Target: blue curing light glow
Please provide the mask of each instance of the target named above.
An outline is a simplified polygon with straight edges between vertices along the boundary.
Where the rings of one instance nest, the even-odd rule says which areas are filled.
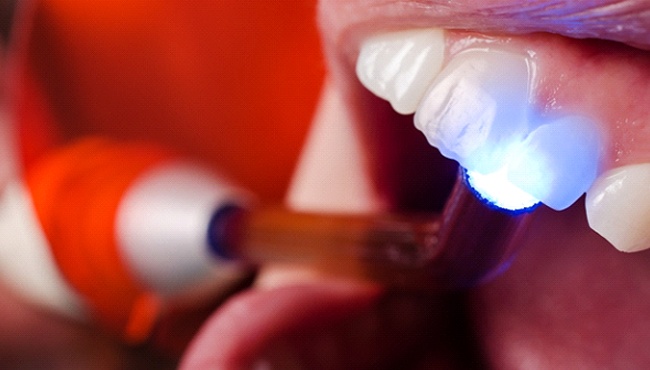
[[[511,183],[507,177],[507,171],[505,167],[497,171],[489,174],[481,174],[475,171],[466,170],[466,180],[468,184],[478,195],[490,205],[503,209],[511,211],[529,211],[541,203],[538,199],[523,191]]]
[[[515,141],[506,147],[506,155],[498,170],[487,173],[471,166],[467,170],[467,183],[483,198],[489,203],[499,208],[515,211],[526,210],[540,203],[558,211],[568,208],[586,192],[596,178],[600,156],[601,140],[593,122],[578,116],[567,116],[539,126],[520,142]],[[493,160],[488,156],[479,156],[478,160]]]

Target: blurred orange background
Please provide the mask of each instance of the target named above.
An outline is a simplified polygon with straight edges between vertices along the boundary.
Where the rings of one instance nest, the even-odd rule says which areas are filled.
[[[39,2],[29,43],[27,68],[21,79],[18,103],[24,158],[28,162],[40,155],[53,143],[60,144],[77,137],[97,133],[121,139],[143,139],[164,144],[206,164],[269,200],[280,200],[283,196],[305,137],[317,99],[324,72],[315,22],[315,0],[172,0],[166,1],[100,0],[45,0]]]

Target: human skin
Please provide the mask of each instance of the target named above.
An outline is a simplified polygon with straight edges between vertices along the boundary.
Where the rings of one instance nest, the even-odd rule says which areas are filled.
[[[644,346],[649,336],[644,313],[648,307],[648,293],[643,284],[648,278],[648,253],[623,256],[587,228],[582,203],[568,210],[560,213],[541,208],[515,263],[503,276],[488,284],[469,291],[445,295],[422,296],[403,293],[386,293],[377,287],[338,281],[309,272],[270,267],[261,276],[257,287],[233,297],[213,314],[184,356],[183,365],[187,368],[242,368],[261,359],[287,366],[299,361],[307,362],[306,368],[400,368],[438,366],[467,368],[491,365],[496,368],[633,367],[649,363]],[[375,170],[369,180],[375,185],[378,199],[387,200],[391,209],[435,209],[440,195],[429,192],[430,178],[420,181],[433,150],[423,145],[405,145],[423,141],[408,120],[394,114],[386,104],[371,96],[357,83],[343,55],[356,45],[340,40],[339,36],[361,23],[372,24],[373,31],[420,26],[452,26],[479,30],[492,34],[566,31],[566,24],[545,16],[545,24],[536,24],[525,17],[519,1],[469,1],[458,3],[463,14],[453,13],[437,14],[438,3],[424,1],[322,1],[320,7],[321,28],[330,70],[336,87],[349,97],[347,107],[355,112],[355,124],[380,136],[364,136],[364,144]],[[49,328],[47,355],[72,348],[76,352],[85,350],[76,339],[65,341],[60,338],[93,338],[88,330],[61,320],[51,320],[39,312],[15,309],[10,323],[29,322],[34,331],[23,329],[24,337],[5,339],[20,349],[30,347],[30,333]],[[584,35],[609,38],[648,48],[647,33],[635,38],[628,32],[601,35],[597,29],[604,23],[599,21],[571,29]],[[638,7],[622,24],[648,26],[642,2],[623,2]],[[109,347],[118,359],[123,350],[101,339],[96,342],[82,341],[91,355],[85,360],[94,365],[93,349]],[[362,107],[378,112],[371,121],[363,112]],[[490,6],[507,4],[496,17]],[[124,368],[128,359],[139,360],[135,356],[113,364]],[[9,333],[22,328],[7,326]]]
[[[615,1],[565,2],[496,0],[488,1],[465,1],[321,0],[319,18],[329,70],[335,86],[345,98],[355,124],[367,134],[362,136],[370,160],[370,177],[382,200],[389,199],[391,207],[405,209],[425,207],[435,195],[418,185],[429,180],[416,176],[427,171],[410,171],[406,177],[401,169],[418,155],[405,155],[404,143],[410,143],[410,121],[395,114],[386,103],[374,97],[357,82],[353,69],[359,44],[367,35],[383,31],[419,27],[440,27],[467,30],[479,37],[497,38],[497,43],[507,39],[541,53],[539,61],[546,66],[557,65],[561,69],[546,68],[548,85],[537,89],[536,104],[543,106],[558,73],[584,75],[557,95],[559,104],[577,112],[597,105],[598,128],[611,140],[602,168],[647,161],[650,154],[645,139],[632,142],[629,137],[646,137],[649,116],[645,104],[630,104],[629,94],[648,96],[648,54],[645,50],[650,49],[650,4],[640,1]],[[399,368],[440,366],[451,367],[491,367],[500,369],[541,368],[639,368],[650,363],[650,358],[645,348],[650,323],[646,313],[650,305],[648,288],[650,255],[646,252],[631,255],[619,253],[587,226],[583,204],[581,200],[564,212],[555,212],[545,208],[538,210],[518,256],[509,270],[493,281],[452,297],[436,296],[429,300],[414,299],[425,314],[419,330],[411,329],[411,337],[419,337],[422,343],[390,352],[377,345],[368,349],[379,361]],[[188,364],[222,363],[238,352],[225,353],[204,344],[219,337],[219,329],[228,316],[236,314],[237,307],[227,306],[208,323],[186,357]],[[298,341],[292,341],[293,356],[310,359]],[[355,359],[354,353],[339,345],[340,357]],[[397,333],[390,337],[385,333],[384,341],[399,341]],[[610,88],[620,91],[620,95],[600,93]],[[420,156],[433,155],[427,149],[418,149]],[[593,70],[584,71],[584,62],[590,62]],[[621,127],[621,121],[638,123]],[[346,335],[339,335],[339,340],[345,343]],[[590,90],[588,96],[576,92]],[[555,60],[544,59],[555,53]],[[372,305],[363,312],[373,312]],[[311,334],[318,338],[318,330]]]

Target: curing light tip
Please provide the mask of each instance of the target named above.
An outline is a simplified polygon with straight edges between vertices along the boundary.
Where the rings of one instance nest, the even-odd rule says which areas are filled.
[[[504,210],[516,212],[523,212],[531,210],[537,207],[541,203],[538,199],[520,189],[509,181],[505,170],[500,170],[486,175],[473,171],[465,170],[466,181],[478,196],[490,205]]]

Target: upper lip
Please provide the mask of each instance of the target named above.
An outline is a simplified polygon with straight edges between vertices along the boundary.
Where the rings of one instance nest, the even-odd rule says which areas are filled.
[[[642,49],[650,50],[650,2],[642,0],[615,0],[571,1],[541,0],[523,3],[519,0],[491,0],[487,1],[459,0],[451,2],[443,0],[322,0],[320,4],[320,23],[323,30],[326,46],[340,48],[345,45],[348,50],[351,41],[355,45],[367,34],[391,28],[398,29],[421,27],[434,27],[450,29],[463,29],[487,33],[506,34],[523,34],[535,32],[548,32],[574,38],[595,38],[620,42]]]

